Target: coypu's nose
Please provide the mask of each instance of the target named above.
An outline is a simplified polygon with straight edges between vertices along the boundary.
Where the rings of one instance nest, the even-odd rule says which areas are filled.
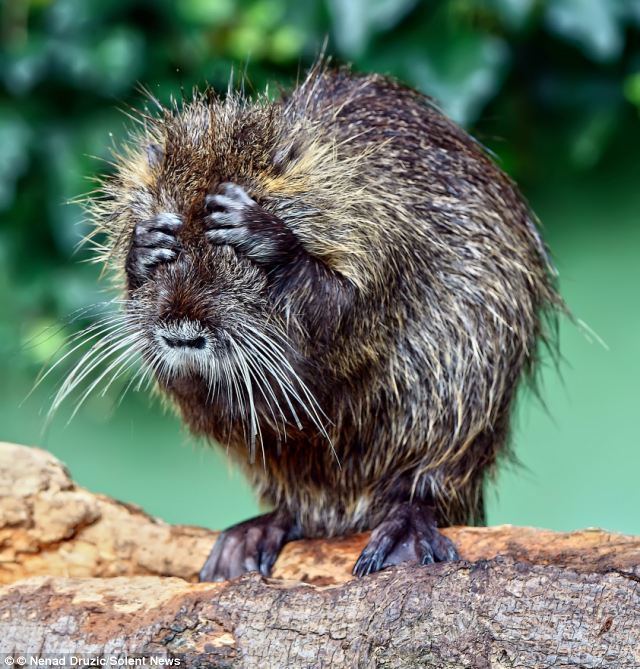
[[[178,350],[187,351],[203,350],[207,347],[208,339],[207,334],[202,324],[196,321],[184,320],[159,323],[156,329],[156,341],[164,347]]]
[[[163,335],[162,338],[170,348],[186,348],[203,349],[206,345],[206,340],[204,336],[197,336],[189,338],[175,337]]]

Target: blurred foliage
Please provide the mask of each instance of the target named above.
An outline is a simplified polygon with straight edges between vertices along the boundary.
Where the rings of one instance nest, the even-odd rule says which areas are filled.
[[[407,0],[33,0],[2,0],[0,7],[2,46],[0,53],[0,275],[0,360],[11,366],[34,369],[56,349],[66,331],[51,330],[46,338],[36,336],[48,325],[104,297],[95,266],[71,261],[76,245],[87,229],[80,206],[69,201],[92,188],[86,177],[105,170],[111,144],[124,134],[127,121],[122,109],[144,105],[141,83],[162,100],[208,82],[221,92],[226,89],[231,71],[245,73],[251,89],[261,89],[270,81],[291,83],[313,60],[328,37],[327,51],[339,62],[351,62],[357,70],[389,73],[433,96],[454,119],[471,128],[521,182],[534,181],[548,174],[550,154],[569,169],[589,171],[596,165],[614,137],[636,121],[640,104],[640,0],[454,0],[438,2]]]

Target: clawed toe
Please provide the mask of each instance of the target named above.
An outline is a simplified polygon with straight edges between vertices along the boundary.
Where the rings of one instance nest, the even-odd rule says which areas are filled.
[[[212,229],[206,231],[205,236],[212,244],[219,245],[223,245],[227,244],[232,245],[240,245],[248,238],[248,231],[243,227],[239,227],[221,226],[220,228]]]
[[[176,250],[169,248],[155,248],[151,247],[142,254],[140,254],[139,260],[139,264],[146,269],[149,270],[162,262],[166,262],[174,260],[177,254]]]
[[[243,188],[237,184],[230,182],[225,182],[220,186],[221,194],[228,199],[245,206],[250,206],[255,204],[253,199],[248,195],[244,188]]]
[[[251,199],[243,188],[233,183],[223,183],[220,188],[221,192],[205,196],[205,211],[208,215],[207,220],[207,226],[225,227],[229,227],[241,225],[244,219],[243,210],[248,207],[255,205],[255,202]]]

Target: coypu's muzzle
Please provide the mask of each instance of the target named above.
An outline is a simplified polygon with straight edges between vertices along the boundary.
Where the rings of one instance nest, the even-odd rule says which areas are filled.
[[[153,358],[156,367],[166,379],[179,375],[196,373],[209,378],[220,373],[221,364],[231,364],[234,341],[240,343],[249,324],[263,322],[266,315],[266,302],[263,296],[265,287],[265,276],[252,264],[240,258],[229,247],[199,248],[186,248],[181,251],[175,262],[159,267],[155,275],[139,296],[140,304],[145,313],[145,331],[148,342],[146,357],[149,363]]]

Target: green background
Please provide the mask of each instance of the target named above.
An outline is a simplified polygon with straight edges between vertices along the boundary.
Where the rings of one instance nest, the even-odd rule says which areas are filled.
[[[207,81],[224,91],[231,69],[246,73],[250,89],[261,90],[268,81],[289,83],[312,62],[326,36],[329,53],[360,70],[392,74],[437,98],[444,109],[488,146],[519,183],[539,216],[559,270],[562,293],[582,327],[563,320],[560,325],[561,362],[559,371],[549,364],[542,369],[541,386],[546,408],[530,392],[522,392],[514,421],[514,442],[522,467],[500,469],[497,485],[489,488],[489,521],[569,529],[593,526],[640,534],[639,445],[638,426],[640,363],[640,225],[640,122],[640,2],[629,0],[453,0],[445,3],[408,0],[313,0],[309,2],[208,0],[105,2],[97,0],[5,0],[0,5],[0,305],[0,439],[44,446],[65,461],[80,484],[137,504],[168,521],[220,527],[245,518],[258,508],[241,475],[232,472],[222,455],[190,438],[172,415],[144,393],[129,392],[120,402],[123,384],[114,384],[106,394],[94,393],[67,426],[74,402],[67,403],[45,430],[45,418],[51,395],[69,367],[63,365],[25,401],[38,373],[75,330],[88,324],[87,318],[69,322],[73,311],[109,297],[109,286],[75,246],[87,229],[80,206],[68,202],[91,189],[86,177],[105,172],[109,146],[124,135],[128,120],[121,110],[144,105],[139,83],[165,101]]]

